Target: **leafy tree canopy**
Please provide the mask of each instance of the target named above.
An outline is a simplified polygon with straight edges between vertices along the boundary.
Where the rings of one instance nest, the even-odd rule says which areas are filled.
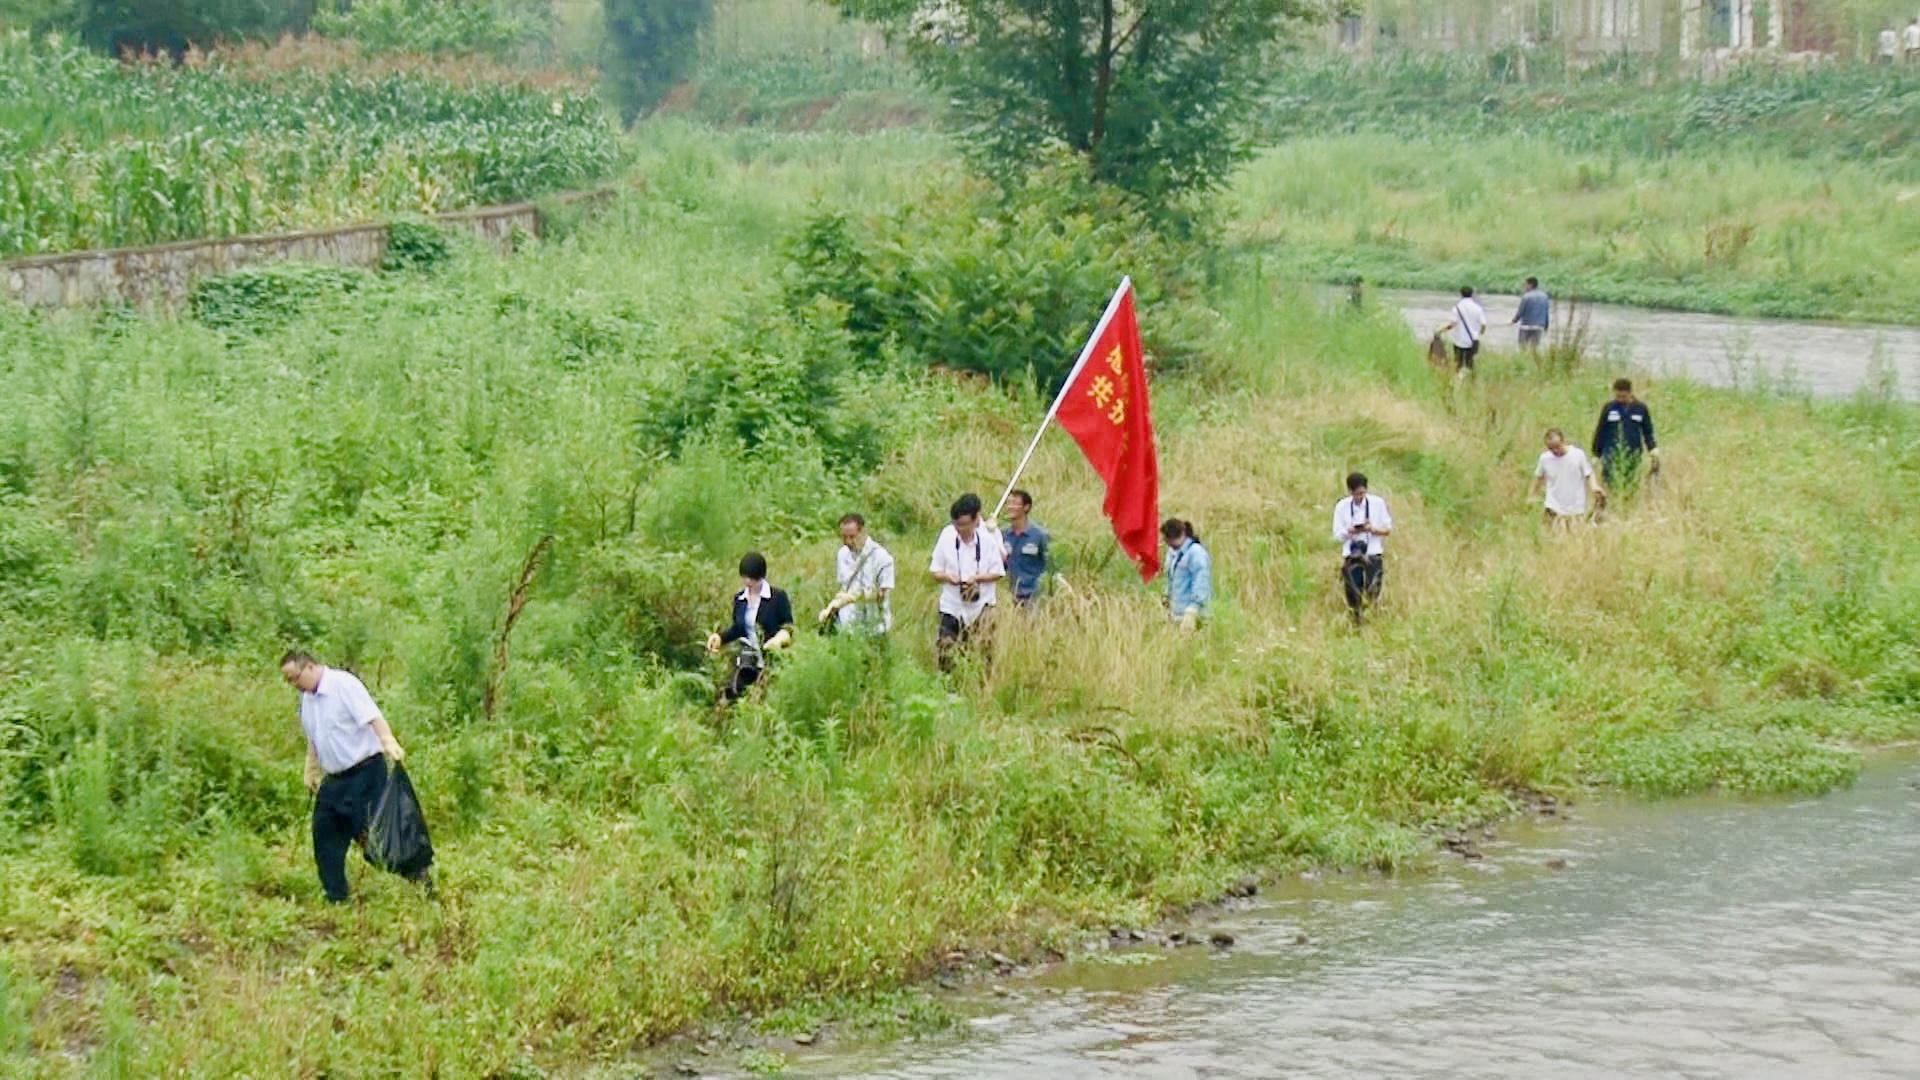
[[[993,171],[1025,170],[1058,145],[1086,157],[1096,178],[1151,198],[1208,190],[1221,184],[1246,152],[1244,133],[1275,71],[1277,56],[1293,30],[1330,12],[1328,0],[836,0],[843,13],[883,23],[905,39],[920,71],[949,92],[970,144]]]

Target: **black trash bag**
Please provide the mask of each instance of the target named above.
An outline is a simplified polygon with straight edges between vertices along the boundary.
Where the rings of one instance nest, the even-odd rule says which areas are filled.
[[[368,861],[378,867],[409,878],[422,878],[432,865],[434,853],[421,805],[404,767],[395,764],[389,772],[385,790],[377,805],[368,829],[364,850]]]

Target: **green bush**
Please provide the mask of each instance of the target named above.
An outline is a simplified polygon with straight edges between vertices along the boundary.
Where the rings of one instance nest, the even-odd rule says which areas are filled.
[[[315,13],[312,29],[326,36],[351,39],[372,52],[398,52],[437,55],[481,55],[504,59],[547,38],[553,18],[552,6],[539,0],[330,0],[332,7]]]
[[[196,320],[213,329],[258,332],[278,326],[318,302],[348,295],[364,287],[370,279],[364,271],[330,265],[279,264],[235,271],[196,282],[189,292],[189,309]]]
[[[859,353],[872,357],[893,349],[920,363],[984,374],[1005,382],[1032,379],[1044,387],[1056,386],[1070,368],[1106,301],[1123,276],[1132,275],[1141,304],[1152,305],[1186,284],[1179,247],[1158,235],[1129,196],[1090,184],[1077,166],[1062,163],[1004,195],[980,183],[956,180],[893,216],[856,228],[840,213],[819,214],[790,239],[785,297],[790,311],[801,311],[819,299],[829,300]],[[1149,347],[1163,368],[1191,347],[1173,331],[1180,320],[1148,321]]]
[[[379,267],[385,272],[404,272],[433,270],[447,262],[452,254],[452,241],[444,230],[430,223],[403,221],[391,224],[388,228],[387,246]]]

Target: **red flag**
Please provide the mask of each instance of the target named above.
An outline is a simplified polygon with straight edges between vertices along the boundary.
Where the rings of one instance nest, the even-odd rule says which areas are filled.
[[[1160,571],[1157,459],[1150,413],[1143,352],[1137,324],[1131,280],[1124,280],[1055,405],[1058,422],[1073,436],[1108,487],[1104,508],[1120,545],[1138,564],[1143,580],[1150,580]]]

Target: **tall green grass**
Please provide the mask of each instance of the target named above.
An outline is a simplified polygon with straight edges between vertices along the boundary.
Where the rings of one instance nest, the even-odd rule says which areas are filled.
[[[1903,405],[1741,396],[1649,380],[1669,459],[1664,485],[1595,529],[1549,536],[1524,494],[1542,428],[1582,425],[1615,371],[1550,378],[1497,355],[1466,388],[1435,380],[1386,313],[1332,314],[1253,268],[1142,314],[1209,327],[1197,356],[1155,385],[1165,512],[1193,518],[1215,554],[1220,607],[1203,633],[1183,637],[1112,546],[1095,480],[1063,437],[1046,440],[1026,481],[1068,560],[1068,589],[1030,619],[1009,611],[993,644],[948,680],[931,663],[935,591],[916,569],[954,494],[1004,480],[1043,401],[886,354],[866,358],[830,319],[788,313],[785,242],[824,208],[862,219],[925,203],[951,163],[941,141],[907,132],[857,139],[650,125],[638,151],[649,186],[585,228],[539,241],[510,263],[467,249],[433,274],[387,274],[270,319],[227,323],[6,312],[0,369],[0,991],[0,1063],[8,1073],[126,1072],[471,1075],[620,1066],[636,1046],[700,1018],[900,985],[960,945],[1069,944],[1082,928],[1151,918],[1251,871],[1320,863],[1398,867],[1420,854],[1433,827],[1502,813],[1518,788],[1817,790],[1850,777],[1859,743],[1915,735],[1920,581],[1914,569],[1917,421]],[[442,857],[438,904],[398,880],[355,871],[362,903],[325,909],[312,878],[293,702],[271,664],[292,643],[362,674],[407,746]],[[835,520],[862,509],[903,567],[891,650],[806,635],[758,699],[718,719],[697,642],[724,613],[739,552],[760,547],[803,613],[829,596]],[[1365,634],[1347,628],[1326,520],[1344,472],[1358,467],[1397,511],[1386,606]],[[550,534],[491,723],[478,704],[507,597],[526,552]],[[664,429],[659,407],[714,379],[730,391]],[[873,441],[834,443],[840,415],[858,414]]]
[[[1578,70],[1537,62],[1523,74],[1506,53],[1489,56],[1401,56],[1370,63],[1301,59],[1281,71],[1262,153],[1232,194],[1243,229],[1238,238],[1308,277],[1430,288],[1512,287],[1528,273],[1591,299],[1730,313],[1913,322],[1920,223],[1911,203],[1920,187],[1920,80],[1911,69],[1837,65],[1801,71],[1746,67],[1717,82],[1675,78],[1657,67]]]
[[[1239,244],[1269,253],[1309,277],[1435,288],[1470,285],[1514,290],[1528,273],[1585,298],[1734,313],[1912,322],[1920,310],[1920,213],[1915,213],[1914,193],[1868,163],[1834,162],[1818,166],[1761,153],[1682,154],[1650,159],[1619,152],[1578,152],[1525,133],[1407,138],[1381,133],[1294,139],[1263,153],[1243,174],[1231,194]]]

